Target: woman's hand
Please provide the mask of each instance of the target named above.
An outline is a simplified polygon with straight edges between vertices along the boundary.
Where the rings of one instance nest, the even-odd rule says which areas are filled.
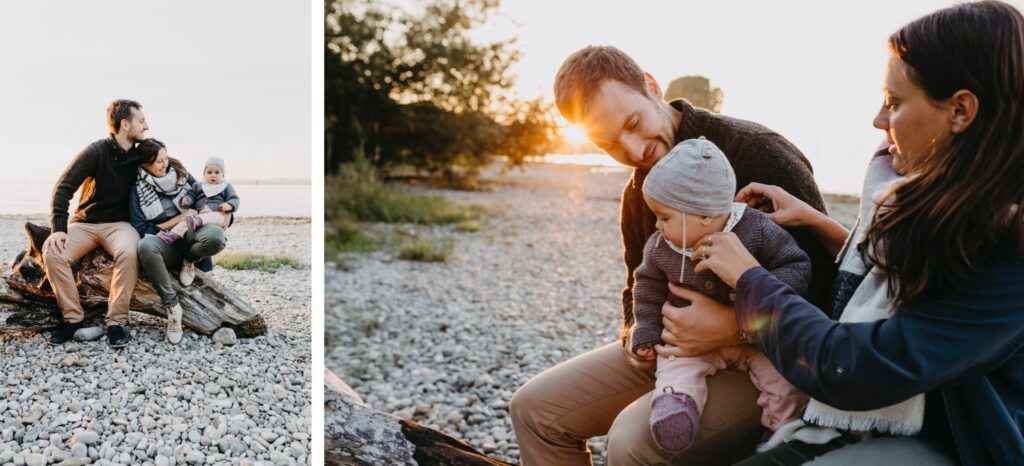
[[[185,218],[191,215],[194,215],[198,212],[190,208],[183,211],[174,217],[164,222],[154,225],[159,229],[163,231],[168,231],[180,222],[185,220]]]
[[[808,225],[815,221],[819,216],[824,216],[819,211],[777,186],[757,183],[751,183],[737,193],[734,201],[746,203],[749,207],[756,208],[767,213],[769,218],[775,223],[784,227],[795,227]]]
[[[808,227],[819,239],[830,254],[835,255],[841,250],[849,234],[846,227],[777,186],[765,185],[758,183],[751,183],[740,191],[734,199],[738,202],[744,202],[749,206],[767,212],[770,220],[783,227]]]
[[[669,282],[670,293],[691,302],[690,306],[676,307],[666,302],[662,309],[664,329],[662,333],[662,341],[666,344],[656,346],[655,350],[660,357],[689,357],[701,355],[721,348],[741,344],[740,334],[735,322],[734,310],[730,307],[722,304],[703,294]]]
[[[708,269],[720,277],[726,284],[735,289],[737,281],[744,272],[760,265],[734,233],[730,232],[717,232],[706,236],[698,241],[698,245],[694,250],[693,258],[699,261],[694,269],[697,273]]]
[[[229,212],[233,210],[233,206],[227,203],[224,203],[219,206],[219,210],[222,212]]]

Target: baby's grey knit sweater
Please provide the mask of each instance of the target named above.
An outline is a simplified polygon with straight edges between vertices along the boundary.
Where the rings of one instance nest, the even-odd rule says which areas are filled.
[[[663,328],[661,308],[670,295],[668,281],[678,284],[683,255],[672,250],[659,232],[654,232],[645,245],[642,264],[635,270],[634,302],[634,324],[631,330],[631,351],[636,352],[639,347],[660,343]],[[811,264],[809,256],[799,247],[792,236],[769,219],[763,212],[747,207],[732,231],[761,265],[802,296],[806,296],[811,278]],[[693,270],[697,261],[687,258],[686,266],[682,285],[697,290],[721,303],[732,305],[729,295],[733,290],[712,272],[707,270],[698,273]]]

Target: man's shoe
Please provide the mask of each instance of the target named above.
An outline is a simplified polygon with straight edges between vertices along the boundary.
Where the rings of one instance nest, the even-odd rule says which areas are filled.
[[[169,343],[176,345],[180,343],[183,337],[183,332],[181,322],[183,312],[180,304],[176,304],[168,308],[167,318],[166,339]]]
[[[130,335],[121,325],[111,325],[107,327],[108,344],[111,348],[121,348],[126,346],[132,340]]]
[[[187,260],[183,260],[182,263],[179,275],[179,279],[182,285],[186,287],[191,285],[195,279],[196,271],[195,267],[193,263]]]
[[[69,323],[71,322],[62,321],[51,334],[49,340],[49,344],[54,345],[62,344],[72,339],[76,331],[83,328],[83,322]]]

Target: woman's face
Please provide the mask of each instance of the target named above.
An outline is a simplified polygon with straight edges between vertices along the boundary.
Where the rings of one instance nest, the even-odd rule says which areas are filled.
[[[906,175],[906,169],[948,144],[952,136],[952,115],[947,101],[936,101],[931,99],[922,88],[908,78],[909,66],[891,54],[889,64],[885,77],[883,105],[874,119],[873,126],[886,132],[886,141],[891,145],[889,151],[894,155],[893,168],[902,175]]]
[[[147,165],[143,165],[143,169],[152,175],[157,177],[161,177],[167,175],[169,160],[165,149],[160,149],[156,157],[153,162]]]

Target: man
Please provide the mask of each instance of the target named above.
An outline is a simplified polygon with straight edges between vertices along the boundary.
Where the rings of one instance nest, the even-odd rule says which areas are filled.
[[[51,335],[50,344],[57,345],[70,340],[78,329],[82,328],[84,316],[72,270],[72,264],[97,247],[103,247],[114,259],[106,319],[108,343],[113,348],[125,347],[131,339],[124,327],[129,317],[129,305],[138,275],[137,247],[139,236],[129,223],[129,196],[137,176],[138,162],[132,149],[137,142],[143,139],[148,128],[140,103],[122,98],[111,103],[106,111],[110,137],[92,143],[79,153],[60,177],[54,188],[51,206],[51,234],[43,245],[44,268],[53,289],[64,320]],[[83,190],[74,215],[69,221],[69,202],[80,186]]]
[[[608,434],[608,464],[730,464],[750,453],[761,436],[760,409],[755,403],[758,393],[745,373],[729,368],[708,379],[709,398],[701,417],[700,432],[692,447],[676,457],[655,447],[649,425],[651,392],[654,387],[654,361],[637,361],[624,343],[633,319],[633,271],[641,264],[644,245],[655,229],[656,218],[643,201],[641,188],[649,169],[679,141],[704,136],[721,148],[734,168],[738,189],[755,182],[779,186],[819,210],[825,209],[808,161],[789,141],[764,126],[695,108],[683,99],[665,103],[659,84],[623,52],[611,46],[590,46],[571,55],[562,65],[555,79],[555,101],[564,118],[586,129],[589,139],[619,162],[635,169],[623,192],[620,221],[627,275],[622,297],[623,340],[573,358],[534,377],[516,392],[510,409],[524,465],[561,464],[591,464],[585,441],[590,437]],[[666,334],[687,334],[691,340],[700,339],[700,345],[663,350],[679,356],[691,356],[744,342],[731,316],[691,307],[677,308],[665,303]],[[801,247],[811,256],[813,269],[810,299],[821,304],[833,275],[833,258],[809,231],[789,229]]]

